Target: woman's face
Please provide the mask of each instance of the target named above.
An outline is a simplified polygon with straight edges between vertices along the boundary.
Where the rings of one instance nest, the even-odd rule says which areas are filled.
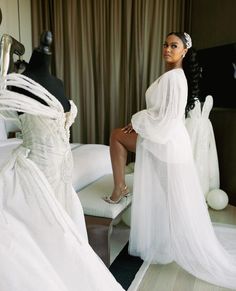
[[[181,67],[182,65],[182,61],[183,57],[186,53],[187,52],[187,48],[185,48],[183,43],[181,39],[175,35],[169,35],[163,45],[163,56],[166,63],[166,64],[170,65],[174,67]]]

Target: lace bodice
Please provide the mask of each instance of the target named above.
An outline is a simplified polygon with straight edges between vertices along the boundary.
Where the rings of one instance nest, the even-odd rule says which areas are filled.
[[[21,147],[26,148],[28,153],[28,157],[35,162],[38,166],[45,174],[52,186],[61,179],[65,182],[71,182],[72,170],[72,159],[69,142],[70,134],[70,128],[77,114],[77,109],[74,103],[70,100],[71,108],[70,112],[64,113],[62,106],[59,101],[44,88],[32,80],[22,75],[16,74],[10,74],[1,82],[6,86],[13,86],[25,89],[44,100],[49,106],[44,105],[37,101],[27,96],[5,89],[1,89],[0,102],[0,114],[5,118],[10,118],[15,120],[22,131],[23,142]],[[25,112],[18,116],[17,111]]]
[[[22,132],[23,142],[22,146],[30,150],[28,157],[35,162],[38,166],[45,174],[51,185],[56,184],[61,179],[65,182],[71,182],[72,176],[73,161],[72,158],[69,141],[69,120],[60,119],[56,120],[46,117],[37,116],[29,114],[20,115],[20,117]],[[62,169],[59,172],[58,169]],[[71,114],[66,116],[71,116]]]

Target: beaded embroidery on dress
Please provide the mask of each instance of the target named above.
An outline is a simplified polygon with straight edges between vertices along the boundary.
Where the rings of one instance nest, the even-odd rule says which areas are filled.
[[[27,77],[17,74],[10,74],[1,80],[0,99],[0,115],[6,118],[15,119],[22,131],[23,142],[14,152],[11,158],[0,171],[0,290],[8,291],[18,290],[23,291],[64,291],[91,290],[106,291],[115,290],[119,291],[124,289],[115,280],[103,263],[88,244],[83,211],[79,199],[72,186],[72,173],[73,169],[72,158],[69,141],[69,130],[77,112],[76,106],[71,101],[71,111],[65,114],[59,101],[44,88]],[[46,102],[47,106],[27,96],[8,90],[6,86],[13,86],[22,88],[36,95]],[[17,111],[23,112],[19,117]]]

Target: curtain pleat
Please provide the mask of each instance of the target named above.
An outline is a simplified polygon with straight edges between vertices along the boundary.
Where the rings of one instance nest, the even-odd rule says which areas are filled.
[[[162,58],[162,44],[167,34],[171,31],[183,31],[186,25],[185,12],[189,5],[189,0],[59,0],[32,0],[33,46],[38,45],[39,37],[43,30],[51,30],[54,37],[52,71],[56,76],[64,81],[66,93],[76,104],[79,112],[75,123],[72,128],[73,142],[108,144],[110,132],[113,128],[123,126],[130,121],[132,114],[145,107],[145,92],[147,88],[164,70],[164,64]]]

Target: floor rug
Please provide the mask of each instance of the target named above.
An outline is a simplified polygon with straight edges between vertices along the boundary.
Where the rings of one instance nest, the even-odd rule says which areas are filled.
[[[129,290],[128,289],[134,279],[135,276],[138,271],[143,263],[143,260],[138,257],[135,257],[128,254],[128,242],[111,265],[109,269],[118,282],[120,283],[125,290]]]

